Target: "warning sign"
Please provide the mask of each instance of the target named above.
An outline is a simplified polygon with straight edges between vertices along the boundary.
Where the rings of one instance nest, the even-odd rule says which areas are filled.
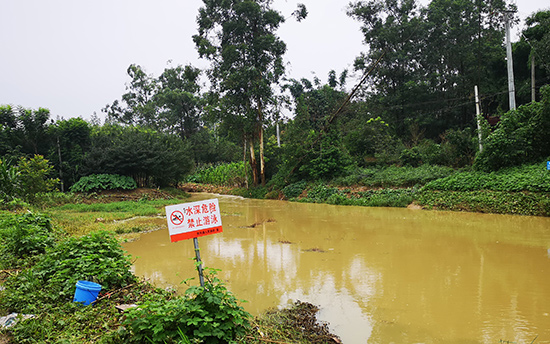
[[[181,211],[176,210],[171,213],[169,218],[173,225],[178,226],[182,224],[184,220],[184,217]]]
[[[222,226],[219,208],[218,199],[208,200],[169,206],[165,206],[168,226],[171,242],[175,242],[179,241],[222,232]]]

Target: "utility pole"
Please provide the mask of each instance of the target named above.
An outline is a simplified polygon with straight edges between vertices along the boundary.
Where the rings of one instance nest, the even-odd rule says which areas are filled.
[[[474,88],[475,93],[476,109],[477,126],[478,132],[479,150],[480,154],[483,150],[482,140],[481,119],[481,113],[479,97],[478,91],[478,87],[476,84]]]
[[[535,73],[535,57],[534,53],[532,53],[531,60],[531,101],[534,102],[536,101],[536,92]]]
[[[511,43],[510,32],[511,22],[515,11],[508,10],[505,13],[506,42],[507,63],[508,75],[509,104],[510,110],[514,110],[516,109],[514,80],[513,65],[512,48]]]

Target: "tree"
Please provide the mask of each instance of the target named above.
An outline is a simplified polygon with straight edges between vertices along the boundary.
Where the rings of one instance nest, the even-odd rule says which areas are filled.
[[[354,2],[350,5],[348,14],[361,22],[365,41],[370,49],[356,60],[355,68],[362,69],[372,66],[374,61],[381,59],[370,79],[372,86],[366,93],[372,113],[383,118],[400,137],[407,136],[412,126],[419,126],[429,138],[436,138],[448,128],[463,128],[474,124],[473,100],[472,96],[474,85],[478,85],[484,94],[496,94],[506,89],[506,82],[500,82],[505,71],[503,41],[503,25],[499,14],[507,7],[503,0],[482,1],[478,0],[433,0],[426,8],[418,7],[415,0],[371,0]],[[484,113],[495,110],[499,103],[484,104]]]
[[[541,87],[542,102],[534,102],[527,105],[522,105],[516,110],[510,111],[503,115],[497,127],[486,139],[484,143],[484,149],[476,158],[474,165],[477,169],[488,171],[493,171],[505,167],[515,166],[530,162],[538,162],[542,160],[546,160],[550,154],[550,86]]]
[[[367,92],[366,96],[371,104],[372,112],[383,117],[401,137],[406,134],[410,119],[417,110],[407,108],[413,99],[415,103],[424,101],[426,97],[425,93],[426,85],[422,63],[425,42],[423,38],[426,33],[426,27],[415,0],[372,0],[370,1],[357,1],[349,5],[348,15],[361,22],[364,42],[369,48],[368,52],[362,54],[356,59],[355,68],[359,70],[364,70],[371,67],[375,61],[379,61],[375,71],[368,80],[372,85],[371,90]]]
[[[296,105],[295,118],[288,123],[285,133],[285,143],[283,149],[282,165],[279,171],[279,178],[287,179],[288,175],[292,174],[292,180],[304,179],[308,180],[323,179],[337,176],[343,173],[352,163],[346,148],[343,143],[342,132],[338,121],[328,125],[328,121],[345,98],[345,93],[334,89],[328,84],[306,90],[306,86],[311,86],[303,79],[301,83],[291,79],[289,86],[292,96],[299,96],[295,100]],[[332,83],[335,73],[330,72],[328,82]],[[347,109],[340,116],[347,116]]]
[[[201,122],[200,118],[202,103],[200,92],[199,78],[201,70],[190,65],[166,68],[158,78],[147,74],[140,66],[132,64],[128,69],[128,74],[132,79],[127,86],[128,92],[123,95],[121,101],[117,100],[103,109],[110,121],[131,125],[138,125],[169,133],[177,133],[184,141],[200,128]]]
[[[73,184],[79,180],[82,175],[82,169],[86,152],[88,152],[91,146],[91,128],[89,124],[81,118],[73,118],[66,120],[59,120],[48,128],[48,133],[54,143],[50,149],[49,159],[59,173],[59,179],[61,180],[62,190],[67,189]]]
[[[50,113],[48,109],[40,108],[38,110],[28,109],[20,106],[15,108],[8,105],[6,106],[0,106],[0,136],[3,140],[0,144],[0,155],[9,154],[15,156],[40,154],[41,155],[47,155],[51,142],[47,133],[49,122]]]
[[[189,137],[200,128],[200,111],[201,107],[200,86],[197,82],[202,70],[189,65],[184,67],[180,66],[173,68],[165,69],[163,73],[158,79],[158,90],[154,97],[154,100],[159,110],[158,116],[162,124],[160,126],[170,132],[177,133],[183,140]]]
[[[243,136],[250,138],[250,161],[253,171],[254,183],[258,184],[258,174],[254,149],[254,141],[259,140],[260,175],[261,181],[265,185],[264,140],[263,136],[267,110],[273,103],[273,86],[278,83],[284,72],[282,56],[286,50],[286,44],[274,33],[284,21],[284,17],[278,12],[270,8],[272,0],[205,0],[203,7],[199,9],[198,21],[198,33],[193,38],[200,56],[211,61],[210,75],[214,86],[224,99],[224,110],[232,117],[242,117],[235,122],[242,128]],[[297,13],[298,18],[308,14],[303,6]]]
[[[122,95],[122,101],[115,100],[111,105],[107,105],[102,111],[106,113],[109,120],[131,125],[142,125],[156,128],[158,121],[158,109],[156,104],[153,99],[158,87],[157,81],[153,76],[149,75],[138,65],[133,64],[128,67],[127,72],[131,79],[130,83],[126,87],[128,92]]]
[[[535,70],[535,90],[549,82],[550,70],[550,64],[547,57],[550,56],[550,11],[539,11],[526,19],[526,28],[521,32],[520,41],[513,44],[514,64],[514,74],[516,81],[516,86],[518,103],[525,104],[531,101],[532,97],[532,66]]]
[[[133,177],[140,186],[161,186],[173,185],[180,181],[181,177],[190,171],[192,166],[190,147],[177,136],[140,127],[125,127],[118,125],[105,125],[100,128],[94,128],[91,135],[91,147],[85,158],[85,164],[83,170],[83,175],[96,174],[116,174]]]

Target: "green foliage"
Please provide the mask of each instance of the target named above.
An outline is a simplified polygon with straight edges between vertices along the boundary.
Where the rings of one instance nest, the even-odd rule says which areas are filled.
[[[416,199],[417,203],[423,206],[442,210],[463,211],[486,213],[509,214],[537,216],[550,216],[550,193],[544,193],[520,192],[498,191],[466,191],[462,192],[424,190],[416,195]]]
[[[234,296],[214,274],[214,270],[205,275],[205,287],[193,286],[188,289],[185,297],[180,297],[167,301],[156,301],[146,302],[138,307],[130,310],[124,322],[131,332],[130,343],[143,343],[147,341],[154,343],[161,343],[170,342],[184,336],[192,340],[207,343],[227,343],[232,342],[239,336],[244,335],[249,327],[250,314],[241,307]]]
[[[430,190],[453,191],[467,191],[486,190],[516,192],[524,191],[539,192],[550,192],[550,172],[546,170],[545,163],[528,165],[502,169],[496,172],[469,171],[456,173],[440,179],[432,181],[425,185],[424,190]]]
[[[299,181],[301,182],[294,183],[284,187],[282,191],[286,199],[290,199],[298,197],[303,191],[306,187],[308,182],[304,181]]]
[[[352,174],[346,177],[339,178],[334,181],[335,185],[348,186],[356,185],[372,187],[410,187],[416,185],[424,185],[430,181],[445,177],[452,174],[456,171],[449,167],[425,164],[416,168],[410,167],[399,167],[395,166],[383,167],[375,167],[358,169]]]
[[[42,193],[53,191],[59,180],[49,178],[53,168],[46,159],[39,155],[36,155],[32,158],[28,159],[24,157],[20,159],[18,166],[20,174],[20,180],[22,192],[22,198],[32,203]]]
[[[313,187],[313,189],[307,191],[307,198],[309,202],[321,203],[326,202],[329,197],[338,193],[339,192],[337,188],[329,187],[323,184],[319,184],[319,185]]]
[[[45,253],[46,249],[54,245],[55,235],[49,218],[42,215],[28,212],[22,215],[8,215],[0,218],[0,267],[9,268],[13,268],[18,267],[22,264],[24,259],[39,255]]]
[[[31,158],[21,157],[18,162],[18,166],[14,166],[9,160],[0,160],[0,200],[6,201],[10,201],[16,198],[20,198],[31,203],[37,202],[42,193],[53,191],[58,182],[58,179],[51,179],[50,176],[53,168],[46,159],[38,154]]]
[[[137,188],[137,184],[133,178],[126,176],[115,175],[109,174],[100,174],[98,175],[93,175],[87,176],[80,178],[78,182],[72,185],[70,189],[73,192],[92,192],[104,190],[118,190],[116,189],[131,190]]]
[[[399,158],[402,163],[406,166],[417,167],[422,163],[422,157],[420,151],[420,149],[416,146],[409,149],[404,149],[401,153]]]
[[[106,125],[93,131],[91,136],[92,142],[91,148],[85,159],[85,164],[82,173],[87,175],[94,174],[115,174],[132,177],[139,186],[158,186],[162,187],[177,184],[185,174],[191,170],[192,162],[189,146],[177,136],[155,131],[141,127],[125,127],[117,125]]]
[[[130,271],[131,261],[122,249],[120,245],[112,235],[104,232],[97,232],[78,238],[72,237],[59,242],[40,257],[35,265],[8,279],[5,283],[6,290],[0,301],[0,306],[7,310],[27,313],[38,312],[45,304],[54,305],[61,303],[70,302],[74,295],[75,285],[78,280],[92,280],[102,285],[104,291],[119,288],[135,281],[135,277]]]
[[[55,167],[56,172],[60,173],[59,177],[63,183],[67,188],[73,184],[80,178],[84,161],[85,154],[90,150],[91,144],[91,125],[82,118],[71,118],[67,120],[58,120],[54,124],[49,126],[48,133],[54,143],[48,157]]]
[[[261,199],[265,199],[268,192],[268,188],[261,186],[255,186],[257,187],[241,188],[237,189],[233,191],[233,194],[243,197],[248,198]]]
[[[243,186],[245,183],[245,165],[242,161],[209,166],[205,166],[197,168],[194,173],[186,178],[186,182],[210,184],[224,186]]]
[[[51,147],[52,141],[48,135],[48,126],[50,114],[48,109],[40,108],[37,110],[31,109],[27,109],[21,106],[13,107],[9,106],[0,106],[0,138],[2,141],[0,144],[0,156],[8,155],[16,157],[27,155],[39,155],[46,156]]]
[[[337,188],[320,184],[307,191],[307,197],[297,200],[301,202],[325,203],[337,205],[352,205],[356,206],[385,207],[405,207],[412,203],[417,190],[411,188],[403,189],[388,189],[370,190],[358,192],[352,192],[349,190],[340,190]]]
[[[474,166],[478,169],[484,171],[494,171],[506,167],[515,166],[530,162],[539,161],[549,156],[550,152],[550,85],[541,89],[542,99],[540,103],[534,103],[519,107],[516,111],[511,111],[502,116],[498,127],[488,136],[484,142],[484,150],[477,156]]]
[[[199,115],[202,105],[202,100],[199,94],[200,90],[199,77],[201,70],[190,65],[166,68],[158,78],[147,74],[141,66],[133,64],[128,67],[127,72],[131,80],[127,88],[128,92],[122,95],[121,100],[116,100],[103,110],[110,120],[130,125],[138,125],[164,132],[168,132],[179,136],[182,140],[188,138],[200,128],[201,122]]]
[[[21,194],[20,173],[17,167],[12,164],[11,160],[7,159],[0,159],[0,200],[5,201],[11,201],[17,196]]]

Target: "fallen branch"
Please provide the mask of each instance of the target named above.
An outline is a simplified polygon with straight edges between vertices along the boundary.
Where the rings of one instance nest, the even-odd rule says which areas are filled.
[[[92,304],[98,303],[97,302],[106,298],[110,298],[113,295],[123,290],[135,285],[135,283],[133,283],[128,285],[113,291],[106,294],[98,298],[94,301],[93,300]]]

